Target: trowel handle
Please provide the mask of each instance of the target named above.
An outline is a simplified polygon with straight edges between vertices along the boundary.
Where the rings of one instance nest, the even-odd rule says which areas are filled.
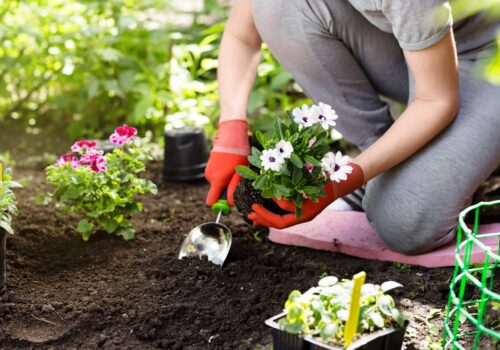
[[[225,189],[216,203],[211,206],[212,210],[216,213],[222,213],[222,215],[229,215],[231,212],[231,208],[227,200],[227,189]]]

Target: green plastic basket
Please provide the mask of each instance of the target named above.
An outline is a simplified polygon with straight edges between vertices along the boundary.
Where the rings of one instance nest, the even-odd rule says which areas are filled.
[[[444,334],[443,349],[485,349],[484,343],[500,345],[500,320],[487,320],[488,312],[495,314],[495,309],[500,306],[500,295],[498,290],[494,292],[494,273],[500,264],[500,232],[484,234],[478,234],[480,212],[483,207],[500,205],[500,200],[491,202],[482,202],[468,208],[460,213],[457,237],[457,246],[455,256],[456,262],[453,277],[450,284],[450,293],[444,327]],[[473,247],[484,252],[485,260],[480,264],[472,264],[471,260]],[[485,245],[479,239],[489,237],[498,237],[498,246],[496,251]],[[472,231],[465,223],[465,217],[470,214],[474,214],[474,219]]]

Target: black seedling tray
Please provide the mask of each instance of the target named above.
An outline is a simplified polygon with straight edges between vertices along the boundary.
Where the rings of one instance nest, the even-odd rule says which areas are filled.
[[[325,344],[315,339],[310,336],[306,336],[288,333],[281,329],[277,321],[285,316],[285,311],[270,318],[264,322],[272,329],[274,350],[320,350],[324,349],[331,350],[344,350],[344,348],[339,346]],[[407,325],[406,323],[404,328],[391,328],[369,334],[353,342],[346,350],[397,350],[402,348],[403,341]]]

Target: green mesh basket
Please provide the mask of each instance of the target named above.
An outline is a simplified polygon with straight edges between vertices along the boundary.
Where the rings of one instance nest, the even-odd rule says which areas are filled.
[[[478,234],[478,229],[480,222],[480,212],[483,207],[500,205],[500,200],[492,202],[483,202],[468,208],[461,212],[459,216],[459,224],[457,236],[457,246],[455,255],[456,263],[450,286],[450,292],[444,328],[444,338],[443,345],[444,349],[494,349],[500,347],[500,296],[498,287],[494,283],[494,273],[500,265],[500,232],[484,234]],[[473,247],[484,252],[485,260],[480,264],[471,264]],[[498,245],[495,250],[483,244],[479,239],[488,237],[498,237]],[[471,230],[465,223],[465,217],[470,214],[475,215]]]

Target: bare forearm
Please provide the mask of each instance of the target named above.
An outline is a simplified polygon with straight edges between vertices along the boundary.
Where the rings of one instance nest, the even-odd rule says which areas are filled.
[[[236,119],[241,119],[246,120],[246,112],[248,99],[254,82],[260,56],[260,52],[262,41],[254,23],[252,12],[252,4],[251,0],[234,0],[232,9],[226,26],[221,45],[219,55],[219,65],[218,74],[219,94],[221,113],[221,121]]]
[[[247,102],[253,85],[260,57],[260,45],[246,43],[241,40],[230,33],[225,33],[220,50],[218,76],[220,105],[221,111],[221,121],[233,119],[246,119]]]
[[[453,120],[457,112],[458,101],[454,101],[449,103],[445,103],[434,101],[416,100],[409,105],[407,109],[401,116],[381,138],[370,147],[358,156],[354,161],[362,167],[365,177],[365,182],[385,171],[390,169],[407,159],[419,150],[448,126]]]

